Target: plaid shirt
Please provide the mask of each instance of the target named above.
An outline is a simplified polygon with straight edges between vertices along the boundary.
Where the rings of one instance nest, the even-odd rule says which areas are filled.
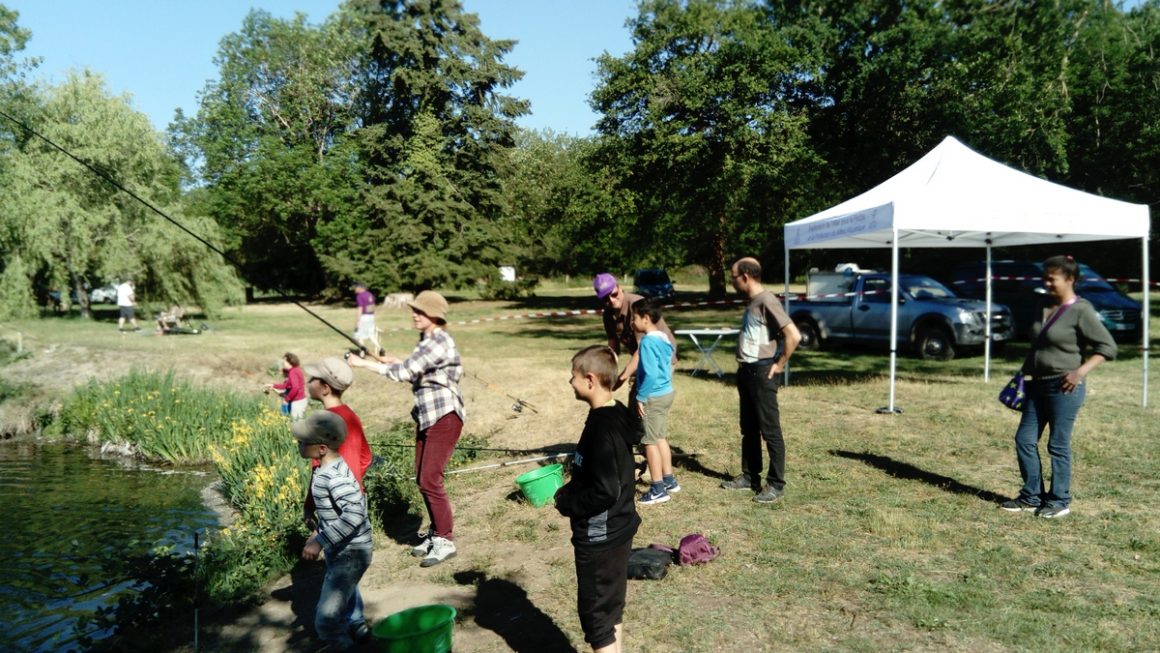
[[[411,381],[416,403],[411,413],[421,431],[428,429],[440,418],[454,411],[463,419],[466,415],[462,396],[458,384],[463,376],[463,367],[453,339],[447,332],[436,328],[430,335],[422,335],[416,348],[406,360],[396,365],[381,365],[378,372],[387,378],[402,382]]]

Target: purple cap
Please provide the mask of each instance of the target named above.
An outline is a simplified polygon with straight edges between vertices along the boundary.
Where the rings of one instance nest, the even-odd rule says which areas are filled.
[[[594,278],[593,286],[599,299],[603,299],[612,293],[617,288],[618,283],[615,277],[608,273],[600,273]]]

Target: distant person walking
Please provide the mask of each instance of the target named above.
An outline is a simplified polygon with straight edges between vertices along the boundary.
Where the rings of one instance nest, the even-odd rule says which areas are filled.
[[[127,320],[131,325],[133,331],[140,331],[141,329],[136,320],[135,313],[136,302],[134,285],[132,279],[126,279],[116,287],[116,299],[119,310],[118,327],[119,331],[125,331],[124,326]]]
[[[636,331],[633,325],[634,316],[633,305],[643,297],[623,290],[614,275],[602,272],[594,277],[593,286],[597,296],[603,306],[603,323],[608,340],[608,345],[618,356],[622,351],[630,355],[630,359],[614,381],[613,390],[619,389],[626,381],[630,382],[628,401],[628,407],[632,415],[638,415],[636,373],[639,363],[639,343],[643,334]],[[663,317],[655,325],[656,329],[666,337],[673,347],[671,361],[674,368],[678,360],[676,339]]]
[[[761,265],[755,258],[747,257],[736,261],[731,268],[732,282],[736,290],[749,298],[738,336],[737,359],[739,365],[737,376],[740,408],[741,452],[741,475],[720,485],[726,489],[755,491],[754,501],[761,503],[774,503],[784,495],[786,449],[781,426],[777,394],[779,373],[783,371],[801,339],[801,335],[775,295],[764,289],[761,280]],[[762,440],[771,461],[762,485]],[[779,350],[777,340],[784,337],[784,344]]]
[[[355,333],[355,337],[361,346],[365,347],[368,341],[374,346],[370,351],[379,356],[382,352],[377,333],[375,321],[375,314],[376,298],[367,288],[366,283],[358,282],[353,286],[356,292],[355,296],[358,314]]]
[[[1053,256],[1043,263],[1043,283],[1047,293],[1045,302],[1031,327],[1032,347],[1023,364],[1025,397],[1022,414],[1015,436],[1015,448],[1023,484],[1017,498],[1001,503],[999,507],[1010,512],[1031,511],[1042,518],[1057,518],[1069,515],[1072,457],[1071,436],[1075,422],[1086,395],[1085,379],[1090,372],[1105,361],[1114,359],[1117,352],[1116,344],[1091,303],[1075,294],[1075,285],[1079,278],[1079,266],[1071,256]],[[1051,459],[1052,479],[1049,493],[1045,489],[1038,443],[1048,425],[1050,429],[1047,449]]]
[[[462,432],[465,415],[464,401],[458,384],[463,376],[463,366],[453,339],[446,331],[447,301],[434,291],[423,291],[410,302],[414,327],[421,332],[419,342],[409,357],[404,360],[388,356],[376,356],[378,363],[355,356],[348,358],[352,367],[369,369],[391,380],[410,383],[415,397],[412,415],[417,424],[415,460],[415,473],[430,519],[430,530],[420,534],[420,543],[411,551],[414,556],[423,558],[419,566],[426,567],[436,565],[458,554],[454,540],[452,507],[444,486],[444,472]]]

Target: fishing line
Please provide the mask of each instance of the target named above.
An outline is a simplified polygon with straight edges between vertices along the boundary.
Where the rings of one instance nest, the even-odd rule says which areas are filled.
[[[521,413],[525,407],[532,412],[538,414],[538,410],[529,402],[508,393],[498,386],[487,381],[473,372],[465,372],[465,375],[483,384],[486,388],[515,401],[511,409],[517,413]]]
[[[28,133],[40,139],[56,150],[73,160],[112,186],[128,195],[144,206],[205,246],[233,266],[244,279],[244,271],[242,265],[220,249],[151,203],[124,186],[103,170],[79,157],[18,119],[0,109],[0,115],[12,122]],[[336,326],[290,296],[276,284],[271,289],[282,299],[293,304],[325,325],[355,346],[357,352],[364,356],[368,353],[365,346],[345,331]],[[515,401],[511,409],[517,413],[521,413],[525,407],[538,415],[538,411],[531,403],[507,393],[473,373],[468,372],[467,375],[484,384],[487,389],[495,391]]]
[[[73,160],[115,188],[125,193],[147,208],[195,239],[235,267],[240,275],[245,279],[242,265],[217,247],[120,183],[103,170],[75,155],[15,117],[0,109],[0,116],[9,120],[28,133],[40,139],[56,150]],[[365,352],[365,348],[349,334],[331,323],[304,305],[295,300],[276,285],[271,288],[280,298],[295,305]]]

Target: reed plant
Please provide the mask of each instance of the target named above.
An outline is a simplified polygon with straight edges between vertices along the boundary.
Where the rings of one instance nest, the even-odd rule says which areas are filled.
[[[212,463],[219,476],[221,492],[233,510],[233,522],[217,534],[211,534],[201,574],[211,598],[220,602],[250,599],[270,579],[291,569],[306,535],[303,517],[303,503],[310,477],[310,464],[300,457],[285,417],[255,396],[238,396],[200,387],[176,378],[173,372],[134,371],[110,382],[91,381],[79,387],[66,399],[53,429],[60,433],[83,434],[92,441],[125,445],[135,456],[179,466]],[[374,526],[380,528],[385,505],[395,511],[415,505],[417,494],[409,477],[409,451],[404,447],[384,447],[367,481],[368,503],[379,508]],[[386,434],[391,443],[401,443],[413,436],[404,424]]]
[[[236,420],[254,420],[260,416],[261,404],[250,397],[237,396],[201,388],[176,377],[173,371],[157,372],[134,370],[118,380],[104,383],[93,380],[75,390],[65,401],[54,429],[61,433],[87,436],[91,441],[107,442],[127,447],[129,451],[146,459],[171,464],[203,464],[209,462],[211,447],[232,437],[231,424]]]

